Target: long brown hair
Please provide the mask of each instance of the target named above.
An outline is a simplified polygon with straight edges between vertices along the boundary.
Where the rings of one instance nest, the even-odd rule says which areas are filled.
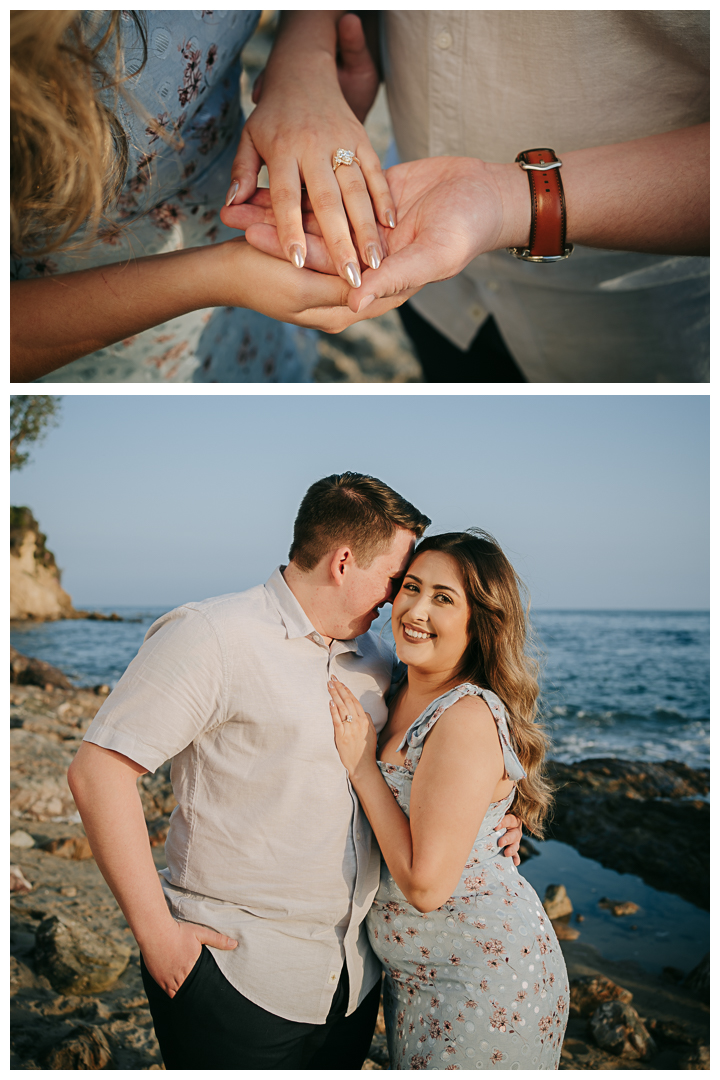
[[[529,605],[522,604],[526,589],[494,538],[480,529],[472,528],[465,531],[426,537],[417,547],[414,558],[427,551],[441,552],[453,558],[461,573],[470,610],[468,629],[469,643],[456,675],[463,680],[491,690],[506,706],[512,743],[527,775],[518,785],[513,810],[536,836],[543,835],[543,823],[552,803],[551,788],[542,771],[548,737],[537,720],[537,707],[539,662],[532,646],[532,632],[528,616]]]
[[[77,230],[86,225],[86,242],[95,235],[102,213],[122,189],[128,165],[128,138],[114,111],[126,81],[139,73],[147,60],[147,36],[143,13],[97,12],[90,16],[79,11],[11,11],[10,97],[11,101],[11,248],[16,255],[47,253],[62,247]],[[121,15],[133,20],[142,44],[142,59],[130,70],[124,70],[120,37]]]

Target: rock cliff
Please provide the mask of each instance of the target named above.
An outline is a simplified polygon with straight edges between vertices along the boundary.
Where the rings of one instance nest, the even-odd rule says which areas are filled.
[[[46,538],[30,510],[25,507],[11,507],[10,563],[11,567],[10,595],[11,603],[11,619],[22,620],[52,620],[76,617],[71,598],[61,586],[60,573],[53,554],[45,546]]]

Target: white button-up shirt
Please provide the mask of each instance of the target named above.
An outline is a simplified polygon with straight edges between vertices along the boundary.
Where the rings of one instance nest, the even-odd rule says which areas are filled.
[[[632,140],[705,122],[709,117],[709,11],[543,10],[389,10],[382,12],[384,69],[399,161],[446,155],[474,157],[490,162],[513,162],[520,150],[551,147],[558,153]],[[467,349],[487,314],[493,314],[512,354],[530,382],[707,381],[709,357],[709,259],[623,252],[577,247],[568,260],[547,266],[520,261],[503,250],[480,255],[457,277],[428,285],[409,301],[420,314],[460,349]]]
[[[172,783],[177,802],[165,848],[168,868],[160,873],[169,907],[176,918],[203,924],[239,940],[235,951],[211,950],[223,974],[246,998],[279,1016],[306,1023],[324,1023],[344,961],[348,962],[350,1014],[379,978],[379,966],[367,942],[363,922],[378,886],[380,858],[376,843],[335,748],[326,681],[332,673],[352,689],[380,731],[388,716],[384,698],[393,672],[393,644],[372,634],[326,646],[277,569],[265,586],[180,607],[153,623],[139,652],[98,713],[85,737],[88,741],[123,754],[152,772],[172,757]]]

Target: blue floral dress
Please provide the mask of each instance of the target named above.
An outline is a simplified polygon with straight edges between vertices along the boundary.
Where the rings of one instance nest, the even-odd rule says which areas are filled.
[[[73,251],[68,248],[36,258],[11,258],[11,278],[24,279],[67,272],[222,241],[240,234],[222,224],[218,215],[230,183],[230,171],[242,128],[239,97],[240,51],[257,26],[260,11],[150,11],[143,12],[147,30],[148,57],[144,69],[126,83],[130,100],[139,103],[147,117],[121,97],[115,111],[129,137],[129,163],[126,182],[115,205],[109,208],[98,240],[89,250]],[[75,361],[43,377],[40,382],[309,382],[317,359],[314,332],[290,326],[241,308],[211,308],[190,312]],[[143,53],[136,27],[128,13],[121,14],[122,56],[126,72],[139,65]],[[174,146],[160,137],[161,128],[179,138]]]
[[[569,988],[565,964],[557,939],[534,890],[519,874],[511,859],[500,855],[494,830],[511,807],[515,792],[489,807],[455,892],[440,909],[421,914],[405,898],[383,862],[379,889],[366,922],[370,943],[385,968],[384,1004],[391,1069],[557,1069],[568,1016]],[[496,722],[508,778],[516,782],[526,775],[510,743],[505,708],[493,692],[465,683],[434,700],[409,729],[398,750],[408,744],[404,767],[378,762],[385,779],[403,811],[408,815],[412,782],[426,736],[444,711],[466,694],[478,695],[486,701]]]

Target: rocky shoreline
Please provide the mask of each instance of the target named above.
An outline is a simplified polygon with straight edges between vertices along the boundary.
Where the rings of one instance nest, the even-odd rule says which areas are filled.
[[[11,690],[11,891],[11,1069],[163,1069],[141,981],[137,946],[91,855],[65,777],[66,769],[109,688],[75,689],[51,682],[45,670],[38,672],[39,685],[13,683]],[[704,907],[709,872],[706,844],[708,775],[669,761],[660,766],[598,758],[569,767],[553,762],[552,773],[560,788],[552,835],[613,869],[630,869],[621,862],[631,848],[633,874]],[[562,945],[573,986],[571,1018],[560,1067],[568,1069],[646,1069],[709,1068],[707,975],[699,971],[686,986],[679,971],[674,979],[651,976],[632,963],[610,963],[571,933]],[[164,866],[164,842],[173,802],[168,765],[140,781],[141,796],[157,866]],[[387,1069],[387,1052],[381,1011],[367,1069]],[[685,881],[676,881],[672,859],[682,841]],[[688,834],[698,854],[690,865],[687,860]]]

